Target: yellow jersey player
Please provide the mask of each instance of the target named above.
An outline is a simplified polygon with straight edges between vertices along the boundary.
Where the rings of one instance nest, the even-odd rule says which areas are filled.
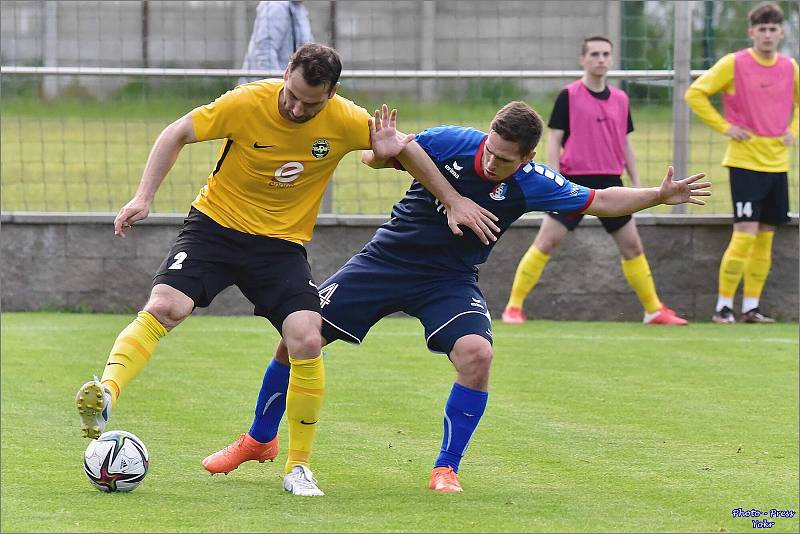
[[[730,138],[722,164],[729,168],[734,221],[732,237],[722,258],[719,270],[718,298],[712,320],[720,324],[734,324],[733,299],[740,281],[744,277],[741,321],[749,323],[771,323],[775,321],[760,311],[759,302],[771,265],[772,242],[776,227],[789,220],[788,172],[790,168],[790,148],[798,135],[798,64],[794,59],[778,53],[777,48],[783,37],[783,13],[779,6],[771,2],[763,2],[750,10],[748,35],[754,46],[725,56],[690,86],[685,95],[688,105],[709,126]],[[723,91],[724,118],[710,103],[709,96]]]
[[[143,370],[161,338],[198,308],[208,306],[220,291],[235,284],[254,305],[254,314],[268,319],[285,340],[291,359],[291,373],[285,369],[290,440],[286,485],[292,493],[320,494],[306,465],[325,385],[320,333],[320,301],[302,243],[310,240],[322,196],[339,161],[350,151],[368,149],[389,157],[397,155],[414,137],[396,135],[396,112],[383,107],[378,127],[364,109],[336,94],[342,65],[336,50],[317,44],[306,44],[293,55],[282,80],[264,80],[238,86],[210,104],[196,108],[164,129],[153,147],[135,197],[120,210],[114,222],[115,234],[124,238],[132,224],[147,217],[154,195],[185,144],[224,138],[216,165],[194,203],[174,244],[155,275],[149,299],[137,318],[120,333],[110,352],[102,377],[83,384],[75,397],[84,436],[95,439],[104,430],[110,411],[129,382]],[[430,191],[449,207],[450,229],[459,234],[458,223],[471,227],[485,243],[494,240],[492,214],[459,195],[442,177],[428,169]],[[260,444],[251,439],[243,447],[258,447],[260,461],[275,458],[279,443]]]

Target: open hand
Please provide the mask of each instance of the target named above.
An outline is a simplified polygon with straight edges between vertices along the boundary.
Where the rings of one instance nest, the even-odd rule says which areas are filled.
[[[455,202],[449,206],[446,212],[448,224],[453,234],[460,236],[464,234],[458,226],[460,224],[469,227],[481,241],[484,245],[488,245],[490,241],[495,242],[500,229],[495,223],[498,219],[492,212],[480,206],[469,198],[463,197],[459,197]]]
[[[150,202],[134,198],[120,209],[114,221],[114,230],[115,236],[126,238],[126,231],[136,222],[145,219],[149,214]]]
[[[704,201],[694,197],[707,196],[711,196],[711,191],[707,189],[711,187],[711,182],[698,182],[698,180],[705,177],[705,173],[699,173],[683,179],[673,181],[674,170],[672,166],[669,166],[665,177],[660,187],[659,193],[659,197],[662,204],[673,205],[686,203],[690,203],[698,205],[705,205]]]
[[[746,141],[750,139],[751,133],[746,129],[738,126],[732,125],[724,134],[728,136],[739,141]]]
[[[371,147],[376,158],[381,159],[388,159],[396,156],[415,138],[414,134],[403,135],[396,132],[396,126],[397,110],[393,108],[390,114],[387,104],[383,104],[380,110],[375,110],[374,118],[369,118],[370,137]]]

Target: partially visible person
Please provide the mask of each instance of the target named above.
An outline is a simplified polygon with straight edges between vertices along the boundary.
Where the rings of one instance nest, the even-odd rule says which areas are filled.
[[[596,189],[623,186],[621,174],[627,169],[633,187],[641,187],[631,136],[633,127],[628,98],[622,90],[608,85],[606,76],[613,63],[613,50],[611,40],[597,34],[582,40],[579,61],[584,70],[582,78],[567,85],[558,95],[549,121],[548,164],[574,183]],[[686,325],[687,321],[679,317],[660,300],[635,222],[629,214],[612,217],[599,217],[604,229],[614,240],[621,256],[622,272],[644,308],[644,323],[652,325]],[[523,305],[524,300],[537,284],[550,258],[565,236],[580,224],[583,214],[551,213],[545,216],[534,241],[518,265],[510,294],[502,319],[505,323],[520,324],[526,320]]]
[[[134,224],[147,217],[156,192],[186,144],[224,138],[216,165],[194,202],[178,236],[153,279],[149,300],[133,321],[120,332],[112,346],[101,376],[82,385],[75,396],[83,436],[96,439],[105,429],[111,412],[125,388],[146,366],[162,338],[200,307],[207,307],[224,288],[235,284],[254,306],[253,314],[266,318],[284,338],[293,366],[285,375],[292,407],[288,411],[290,440],[294,446],[289,460],[309,449],[313,436],[304,422],[317,420],[324,383],[324,366],[322,361],[320,301],[303,244],[311,239],[322,196],[340,160],[351,151],[369,149],[386,157],[397,155],[414,136],[397,137],[395,130],[396,114],[383,107],[380,121],[387,126],[376,129],[369,112],[337,94],[342,67],[338,52],[321,44],[306,44],[293,55],[282,80],[265,80],[238,86],[207,105],[196,108],[165,128],[152,148],[135,197],[120,209],[114,222],[115,234],[124,238]],[[449,230],[460,235],[459,222],[481,234],[475,238],[484,243],[494,240],[492,214],[457,194],[440,173],[420,175],[427,188],[447,209]],[[301,491],[312,477],[310,471],[297,469],[284,478],[292,491]]]
[[[415,179],[403,198],[394,206],[389,221],[383,224],[364,248],[319,287],[323,345],[338,340],[360,344],[374,323],[399,310],[419,319],[424,328],[424,341],[431,352],[446,354],[458,374],[445,403],[441,447],[430,475],[428,487],[435,492],[455,493],[463,491],[458,475],[460,464],[487,405],[490,367],[493,357],[492,325],[486,302],[478,285],[478,266],[486,261],[495,243],[485,244],[471,236],[453,237],[446,224],[446,208]],[[547,210],[615,217],[661,204],[704,203],[700,198],[711,194],[702,174],[673,181],[670,167],[660,187],[638,188],[615,187],[595,190],[572,183],[558,173],[532,160],[544,126],[539,115],[524,102],[511,102],[498,111],[488,133],[460,126],[441,126],[423,131],[395,158],[385,158],[373,151],[363,152],[363,161],[374,168],[391,167],[404,168],[417,178],[429,167],[443,175],[460,194],[497,215],[498,237],[526,211]],[[277,431],[283,412],[282,398],[292,396],[293,384],[286,385],[289,361],[286,343],[282,340],[264,375],[251,428],[242,438],[202,460],[206,470],[213,473],[228,473],[247,460],[261,461],[278,448]],[[302,495],[322,495],[314,480]],[[424,167],[412,156],[421,151],[428,161]],[[292,397],[286,403],[286,415],[292,420]],[[318,418],[306,419],[307,429],[315,429]],[[289,457],[293,455],[294,443],[290,432]],[[299,468],[308,469],[308,457]]]
[[[301,0],[290,1],[262,1],[258,3],[253,29],[246,54],[241,69],[252,70],[282,70],[286,68],[290,57],[300,46],[314,41],[308,11]],[[241,84],[250,82],[261,78],[241,77],[237,83]]]
[[[740,320],[747,323],[773,323],[774,319],[761,312],[760,298],[771,267],[773,238],[776,227],[789,221],[788,173],[791,163],[790,148],[798,138],[798,64],[794,59],[776,52],[784,36],[783,25],[784,16],[780,7],[772,2],[762,2],[749,11],[748,35],[753,47],[726,55],[689,87],[685,94],[685,100],[693,111],[710,127],[730,138],[722,163],[729,171],[734,223],[732,236],[720,263],[717,301],[711,321],[720,324],[736,323],[733,300],[740,282],[744,278],[742,303]],[[710,103],[709,97],[719,92],[723,93],[724,117]]]

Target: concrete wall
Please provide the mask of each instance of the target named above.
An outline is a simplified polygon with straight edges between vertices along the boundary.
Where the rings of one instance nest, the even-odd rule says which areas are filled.
[[[136,226],[130,238],[114,239],[111,223],[114,216],[11,214],[1,215],[0,248],[2,267],[0,296],[3,310],[75,309],[126,313],[139,309],[147,298],[153,273],[165,256],[183,218],[176,216],[154,216]],[[549,264],[536,290],[529,296],[525,307],[532,318],[640,321],[642,312],[639,303],[623,278],[616,249],[596,219],[588,216],[580,228],[566,239]],[[688,319],[707,321],[715,304],[718,266],[732,229],[727,217],[641,216],[636,217],[661,298]],[[316,280],[321,283],[367,242],[382,218],[323,216],[319,221],[314,240],[308,244],[309,257]],[[762,300],[766,311],[786,321],[798,321],[798,229],[796,217],[790,225],[780,228],[775,239],[772,270]],[[519,220],[497,244],[489,262],[481,269],[480,284],[494,316],[498,318],[505,304],[518,260],[529,246],[540,224],[540,216]],[[203,313],[226,314],[251,314],[252,307],[235,287],[227,289]]]

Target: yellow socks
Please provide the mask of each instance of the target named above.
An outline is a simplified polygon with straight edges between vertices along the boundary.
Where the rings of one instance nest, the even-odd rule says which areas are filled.
[[[518,265],[512,287],[509,299],[506,307],[522,308],[524,300],[528,294],[537,284],[546,265],[551,256],[544,253],[532,245],[525,254]]]
[[[136,319],[121,332],[114,343],[101,379],[101,383],[110,389],[112,396],[112,405],[116,406],[117,400],[121,392],[131,380],[143,370],[150,358],[158,342],[167,332],[166,328],[152,315],[145,311],[140,311]]]
[[[734,231],[728,247],[723,255],[719,270],[719,296],[721,301],[730,302],[729,307],[732,307],[732,300],[743,274],[745,266],[748,262],[754,244],[756,240],[756,235],[744,232]]]
[[[774,235],[774,231],[758,232],[753,242],[750,252],[749,258],[744,267],[744,299],[749,303],[743,303],[743,311],[748,311],[753,308],[758,307],[758,302],[770,270],[771,264],[771,256],[772,244]]]
[[[324,392],[325,375],[322,355],[311,359],[297,359],[289,358],[291,366],[286,402],[286,411],[289,427],[289,447],[286,465],[286,473],[290,472],[294,466],[300,464],[308,466],[316,429],[316,424],[319,418]]]
[[[657,295],[656,289],[649,265],[644,254],[638,256],[628,260],[622,259],[622,267],[624,275],[629,284],[635,292],[647,314],[651,314],[661,309],[662,304]]]

